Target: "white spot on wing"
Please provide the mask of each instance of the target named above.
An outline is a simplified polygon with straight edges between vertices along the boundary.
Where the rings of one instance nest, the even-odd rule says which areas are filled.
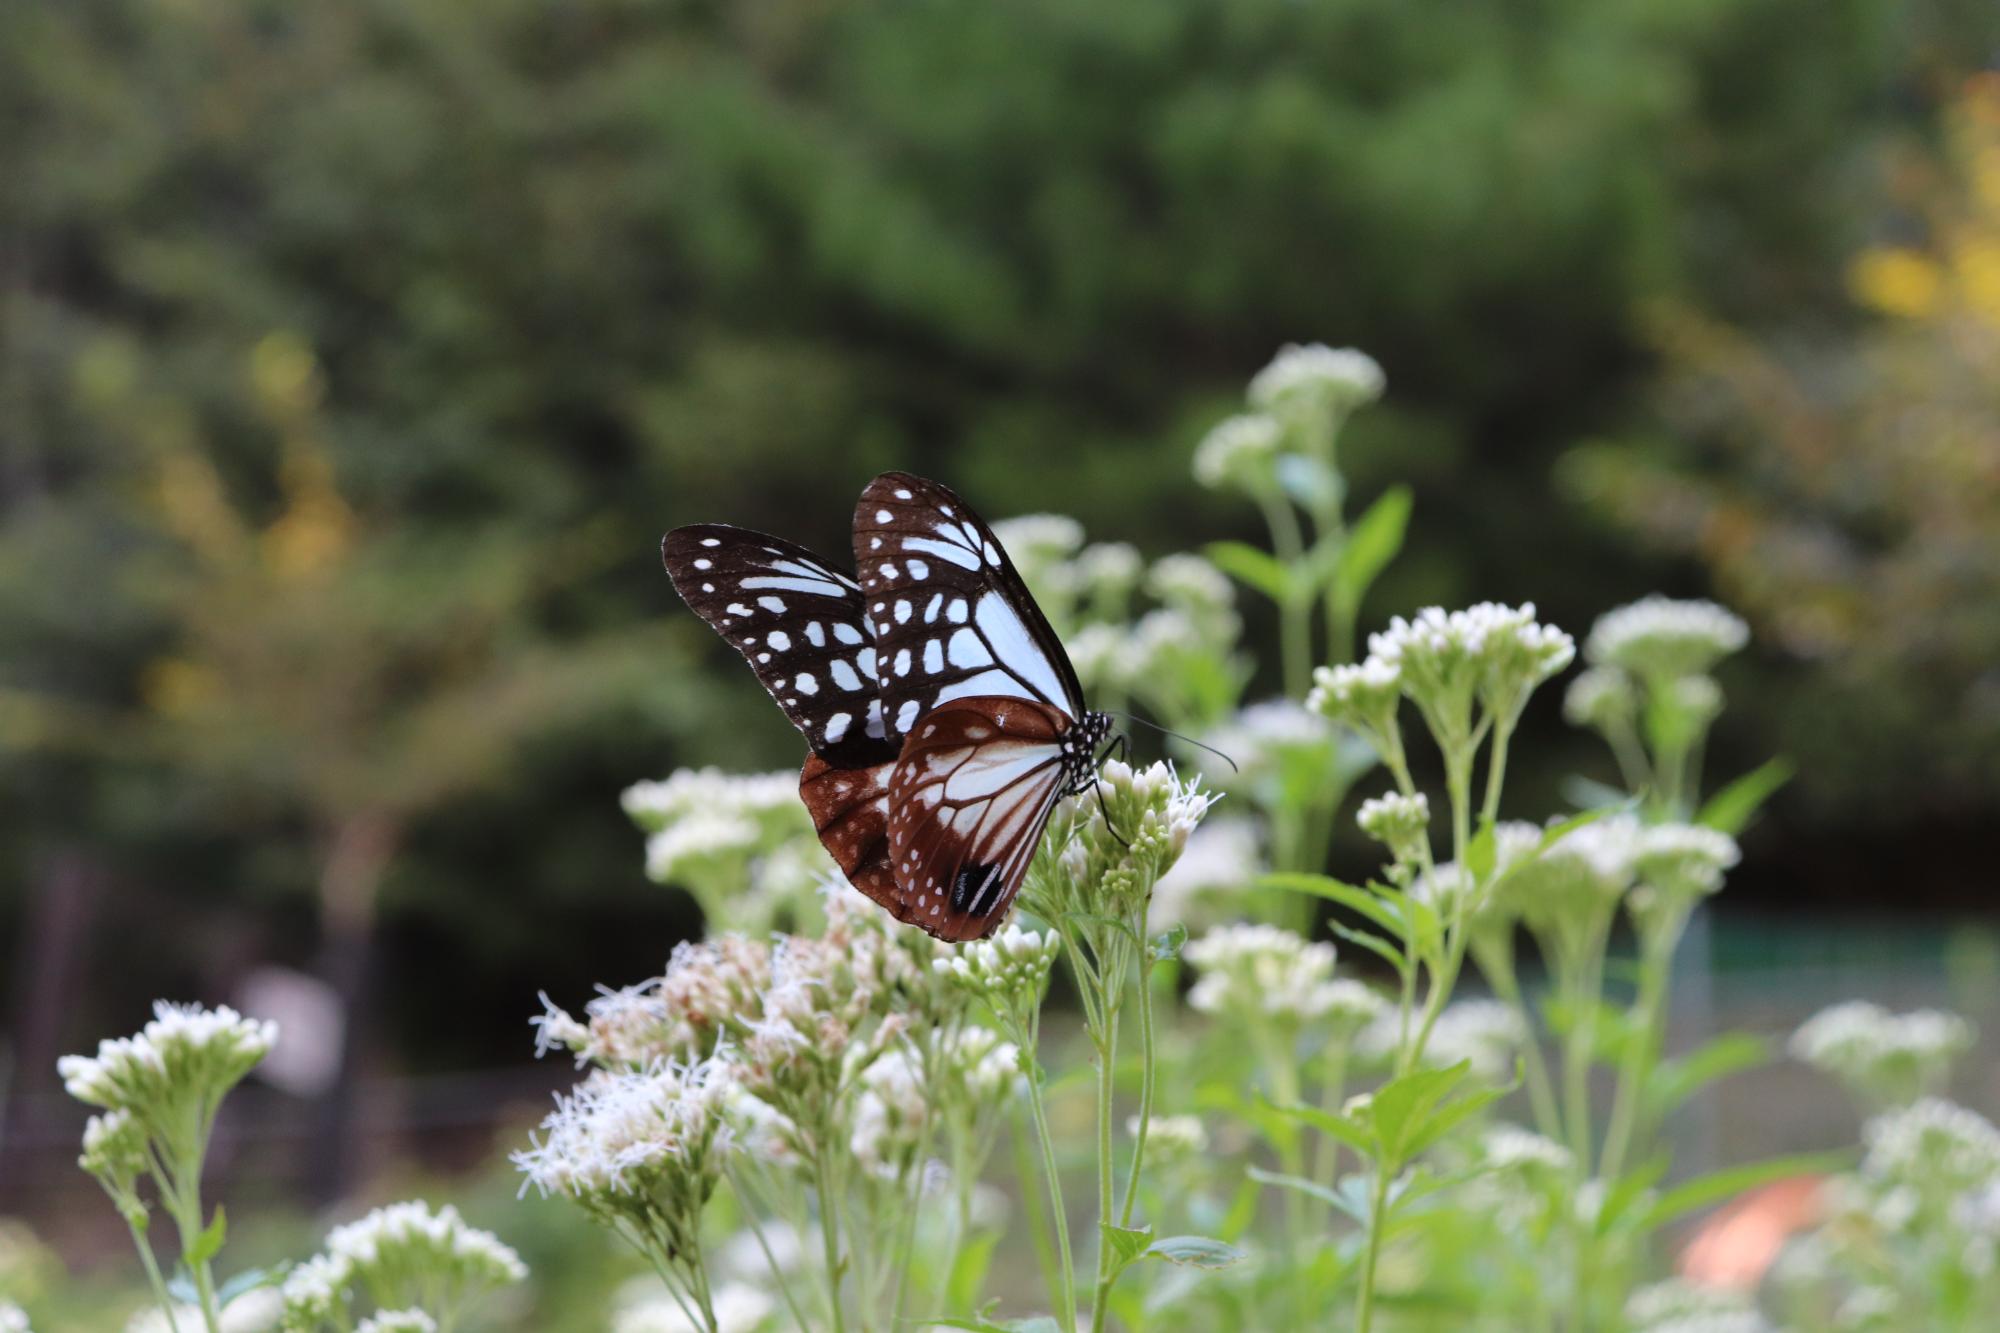
[[[842,622],[835,622],[833,628],[835,637],[842,643],[852,645],[861,644],[864,640],[863,634],[852,625]]]
[[[927,673],[936,674],[942,671],[944,657],[942,642],[934,638],[925,643],[923,662],[924,669]]]
[[[751,607],[742,603],[733,602],[728,605],[727,609],[733,616],[746,617],[752,614]]]
[[[713,563],[711,560],[704,558],[693,561],[693,567],[698,570],[707,570],[713,567]]]
[[[701,539],[700,545],[710,548],[718,547],[720,544],[720,540],[712,537]]]
[[[975,631],[969,628],[964,628],[954,632],[949,642],[948,657],[954,667],[969,669],[991,664],[993,660],[984,643]]]
[[[824,629],[820,622],[814,621],[807,624],[804,631],[809,642],[815,647],[824,647],[826,643],[826,637]]]
[[[874,520],[878,523],[886,524],[892,521],[892,513],[886,509],[877,509]]]
[[[783,631],[773,631],[766,637],[768,646],[780,652],[787,651],[791,648],[791,641],[789,635]]]
[[[836,743],[845,736],[851,722],[851,714],[844,712],[834,714],[827,720],[824,730],[824,740],[829,743]]]
[[[912,603],[906,599],[899,599],[895,605],[895,621],[900,624],[908,621],[912,612]]]
[[[818,686],[815,676],[810,673],[800,673],[796,678],[794,684],[795,689],[802,694],[811,695],[818,693]]]
[[[979,569],[980,561],[977,552],[952,542],[924,537],[904,537],[902,544],[904,550],[920,552],[939,558],[964,569]]]
[[[913,699],[904,702],[899,709],[896,718],[896,724],[898,732],[906,732],[914,723],[920,711],[919,702]]]
[[[829,664],[829,669],[836,686],[847,691],[860,691],[863,687],[863,683],[851,665],[843,659],[832,659]]]
[[[989,592],[980,598],[974,613],[980,631],[1002,663],[1030,689],[1052,704],[1067,705],[1066,693],[1051,663],[1038,646],[1019,617],[999,594]]]
[[[783,613],[786,609],[786,605],[780,598],[770,595],[764,595],[757,599],[759,606],[774,613]]]
[[[911,653],[908,647],[904,647],[898,651],[894,660],[894,673],[899,676],[907,675],[911,664]]]

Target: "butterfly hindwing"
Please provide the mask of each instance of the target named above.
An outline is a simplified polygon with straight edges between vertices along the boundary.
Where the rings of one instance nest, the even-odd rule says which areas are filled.
[[[816,754],[808,756],[801,773],[799,791],[820,840],[849,882],[900,920],[911,921],[888,859],[888,832],[892,762],[857,768],[838,768]]]
[[[908,737],[889,781],[888,854],[905,910],[896,914],[942,939],[960,941],[989,935],[1011,906],[1054,806],[1066,785],[1069,721],[1058,709],[1037,701],[1008,697],[976,696],[945,701],[921,719]]]
[[[853,536],[864,606],[873,622],[882,701],[888,733],[899,738],[910,735],[919,719],[944,702],[967,697],[1014,697],[1038,702],[1076,719],[1084,712],[1081,691],[1064,649],[990,529],[948,487],[905,473],[880,475],[866,487],[856,508]]]
[[[798,544],[729,525],[705,524],[674,529],[662,542],[663,561],[680,596],[743,657],[817,755],[838,768],[859,768],[894,760],[898,742],[887,735],[876,673],[877,648],[858,585]]]

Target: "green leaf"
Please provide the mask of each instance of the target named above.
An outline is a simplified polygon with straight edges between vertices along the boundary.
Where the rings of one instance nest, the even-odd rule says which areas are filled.
[[[1314,1181],[1297,1176],[1271,1172],[1254,1166],[1246,1168],[1246,1174],[1252,1179],[1264,1184],[1294,1191],[1318,1200],[1349,1216],[1360,1225],[1366,1227],[1367,1221],[1365,1206],[1360,1212],[1353,1211],[1353,1202],[1334,1189]]]
[[[1796,770],[1789,760],[1778,757],[1739,777],[1725,786],[1707,801],[1695,818],[1695,822],[1734,836],[1742,831],[1765,802],[1791,779]]]
[[[1719,1037],[1682,1056],[1662,1062],[1653,1073],[1645,1092],[1650,1109],[1657,1116],[1673,1110],[1711,1082],[1765,1064],[1771,1057],[1771,1045],[1766,1039],[1745,1033],[1730,1033]]]
[[[1188,932],[1185,924],[1175,923],[1172,927],[1156,936],[1151,944],[1151,956],[1154,962],[1166,962],[1178,959],[1188,936]]]
[[[1408,961],[1401,952],[1380,937],[1348,927],[1338,922],[1329,922],[1328,927],[1339,938],[1375,953],[1386,961],[1400,974],[1407,972],[1409,967]]]
[[[1414,1070],[1391,1080],[1375,1090],[1368,1108],[1380,1147],[1379,1168],[1392,1171],[1400,1168],[1411,1154],[1408,1144],[1417,1136],[1434,1110],[1471,1068],[1468,1060],[1446,1068]]]
[[[1357,609],[1365,594],[1403,545],[1412,508],[1412,494],[1407,486],[1394,486],[1378,497],[1351,527],[1334,572],[1333,589],[1338,604],[1350,610]]]
[[[1265,1102],[1266,1106],[1277,1114],[1317,1129],[1366,1157],[1372,1157],[1377,1153],[1378,1144],[1369,1126],[1351,1117],[1305,1104],[1280,1104]]]
[[[292,1266],[288,1261],[265,1268],[253,1268],[240,1272],[221,1284],[217,1291],[218,1304],[225,1307],[238,1297],[252,1291],[279,1284],[286,1276]]]
[[[197,1237],[184,1257],[190,1268],[210,1261],[219,1253],[225,1241],[227,1228],[225,1212],[222,1206],[218,1204],[211,1222]]]
[[[1431,1147],[1454,1128],[1507,1093],[1510,1088],[1489,1088],[1472,1092],[1437,1107],[1409,1137],[1405,1147],[1405,1158],[1414,1157]]]
[[[974,1307],[1001,1235],[997,1229],[976,1233],[960,1249],[948,1278],[946,1289],[950,1304],[957,1308]]]
[[[1160,1239],[1146,1248],[1143,1256],[1182,1266],[1213,1270],[1230,1267],[1247,1257],[1245,1252],[1220,1240],[1202,1236],[1180,1235]]]
[[[1204,554],[1220,569],[1280,604],[1285,604],[1293,597],[1291,577],[1285,565],[1268,552],[1241,542],[1223,541],[1210,543],[1204,549]]]
[[[1324,875],[1289,872],[1262,875],[1258,882],[1260,886],[1304,893],[1343,905],[1359,913],[1399,938],[1407,934],[1407,927],[1401,919],[1377,894]]]
[[[1484,883],[1491,875],[1497,861],[1497,835],[1494,821],[1482,818],[1480,826],[1467,847],[1465,859],[1466,868],[1477,883]]]
[[[1109,1270],[1114,1276],[1122,1271],[1147,1250],[1152,1238],[1151,1227],[1125,1228],[1106,1223],[1100,1223],[1102,1241],[1110,1255]]]
[[[1778,1180],[1799,1176],[1829,1174],[1848,1168],[1852,1159],[1852,1152],[1825,1152],[1790,1156],[1728,1168],[1696,1177],[1663,1193],[1645,1216],[1647,1228],[1657,1228],[1688,1214],[1724,1201],[1746,1190]]]

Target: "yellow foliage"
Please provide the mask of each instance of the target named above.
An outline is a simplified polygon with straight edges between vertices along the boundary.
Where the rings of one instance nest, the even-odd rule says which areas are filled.
[[[1849,287],[1861,303],[1882,313],[1907,318],[1920,318],[1930,314],[1937,308],[1944,278],[1938,266],[1923,254],[1905,248],[1878,248],[1864,252],[1853,261],[1849,273]]]
[[[286,508],[259,538],[265,566],[281,578],[307,578],[333,567],[353,544],[355,516],[338,490],[329,461],[321,451],[301,441],[287,448],[280,477],[286,498]]]
[[[185,719],[197,714],[213,703],[221,693],[215,672],[206,667],[181,658],[162,658],[150,663],[143,672],[140,684],[141,694],[147,708],[157,715],[168,719]]]
[[[323,388],[316,356],[304,338],[294,332],[280,331],[267,335],[256,344],[250,355],[250,382],[253,391],[266,411],[280,421],[298,420],[319,406]]]

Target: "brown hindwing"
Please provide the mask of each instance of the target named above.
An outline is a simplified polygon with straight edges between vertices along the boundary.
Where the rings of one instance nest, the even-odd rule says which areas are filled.
[[[853,886],[901,920],[911,921],[895,879],[888,855],[889,783],[893,765],[886,763],[870,767],[840,768],[813,754],[809,754],[802,769],[799,791],[823,845]]]

